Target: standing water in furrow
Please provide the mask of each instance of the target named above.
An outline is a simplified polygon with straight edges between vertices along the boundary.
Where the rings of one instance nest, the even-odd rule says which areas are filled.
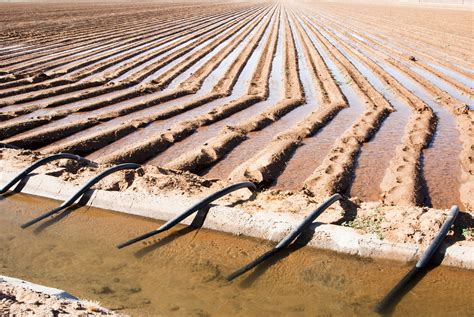
[[[58,127],[58,122],[52,124],[59,130],[64,129],[62,137],[66,136],[74,127],[83,126],[88,127],[99,124],[104,121],[109,121],[115,117],[136,111],[145,108],[149,107],[160,102],[159,99],[167,100],[175,98],[177,93],[179,95],[194,93],[192,90],[185,88],[186,89],[170,90],[164,91],[155,99],[144,101],[140,103],[134,103],[145,99],[145,97],[127,97],[123,99],[130,100],[117,103],[119,100],[107,101],[107,105],[99,104],[91,105],[99,109],[92,112],[99,121],[86,121],[87,117],[73,122],[66,122]],[[203,54],[202,49],[195,53],[201,56],[196,56],[195,59],[188,59],[180,65],[181,69],[177,71],[184,71],[206,55],[213,50],[207,47]],[[217,46],[238,31],[236,25],[233,28],[220,35],[213,41],[213,45]],[[61,138],[51,133],[54,128],[50,128],[42,133],[47,135],[40,142],[46,143],[49,140],[56,138],[56,140]],[[10,139],[13,142],[23,142],[30,134],[27,133]],[[172,81],[173,77],[168,77],[179,75],[174,69],[170,72],[167,72],[167,77],[163,78],[165,84],[167,80]],[[250,30],[249,27],[253,27],[262,18],[261,11],[259,20],[254,20],[252,24],[244,29]],[[66,118],[58,121],[70,120],[70,118]],[[86,112],[85,115],[90,115],[90,112]],[[249,33],[246,30],[245,34]],[[238,23],[242,24],[242,21]],[[78,113],[78,116],[82,115]]]
[[[449,61],[449,63],[458,62],[467,62],[463,59],[463,55],[468,56],[468,44],[459,44],[459,42],[463,42],[460,38],[453,34],[447,38],[448,43],[439,44],[443,41],[436,42],[432,40],[436,37],[431,31],[425,32],[421,36],[420,29],[416,30],[409,30],[397,21],[391,21],[394,23],[387,23],[389,20],[380,21],[370,20],[365,16],[360,16],[356,18],[353,16],[347,16],[347,10],[346,10],[344,19],[352,24],[356,20],[355,29],[366,31],[366,33],[371,33],[375,32],[375,34],[368,36],[378,41],[382,40],[387,45],[391,47],[397,47],[403,49],[408,49],[412,52],[418,52],[430,55],[439,60]],[[453,45],[454,42],[458,45]],[[441,23],[437,25],[443,25]]]
[[[303,145],[297,149],[285,168],[283,172],[277,179],[274,185],[275,189],[294,190],[301,189],[303,183],[321,163],[331,147],[339,136],[350,127],[354,121],[364,110],[363,102],[359,96],[351,86],[352,82],[350,78],[346,78],[332,60],[329,54],[312,32],[308,29],[307,32],[311,41],[324,61],[334,80],[341,90],[344,96],[348,100],[349,107],[343,109],[325,126],[314,135],[304,140]],[[307,29],[299,17],[299,21],[303,28]]]
[[[379,187],[390,160],[395,154],[396,145],[400,144],[403,133],[403,127],[407,124],[410,113],[409,106],[393,92],[388,85],[383,83],[379,77],[364,64],[350,54],[337,43],[328,33],[322,32],[329,41],[345,56],[390,103],[396,109],[383,122],[381,127],[369,142],[364,144],[357,160],[357,166],[355,172],[355,177],[350,189],[351,196],[360,198],[365,201],[376,201],[380,199],[381,192]],[[338,32],[333,30],[334,34],[339,40],[347,42],[351,41]]]
[[[468,89],[471,89],[471,93],[464,92],[450,84],[445,79],[441,78],[425,69],[420,66],[415,65],[402,60],[403,59],[392,54],[392,58],[402,65],[410,69],[414,72],[426,79],[458,100],[464,103],[471,109],[473,108],[472,89],[472,79],[470,82],[463,76],[453,71],[451,71],[446,68],[436,65],[432,63],[426,63],[427,66],[433,67],[434,71],[438,71],[447,78],[452,78],[458,81]]]
[[[63,139],[52,144],[53,146],[58,144],[65,143],[76,138],[90,134],[114,126],[118,126],[124,122],[134,119],[143,120],[157,112],[161,112],[184,103],[188,102],[193,99],[197,99],[209,93],[211,87],[208,86],[217,82],[210,75],[204,82],[202,88],[191,96],[185,96],[177,98],[137,111],[131,113],[124,116],[120,116],[116,118]],[[222,43],[213,51],[200,61],[174,79],[170,84],[169,90],[175,88],[182,82],[192,75],[198,69],[215,56],[218,52],[238,35],[238,33]],[[241,50],[242,46],[246,39],[255,34],[255,28],[250,34],[245,37],[244,42],[240,43],[219,65],[217,69],[212,72],[214,73],[218,72],[222,73],[228,67],[230,63]],[[161,129],[164,131],[180,118],[182,119],[188,113],[186,112],[181,115],[179,115],[162,122],[151,123],[151,125],[159,124]],[[154,98],[153,93],[151,96],[124,101],[107,108],[115,109],[136,103],[138,99],[141,101]],[[117,144],[113,142],[110,146],[103,148],[90,157],[93,158],[97,155],[102,156],[111,150],[117,150]],[[102,110],[100,109],[87,113],[90,115],[104,113],[106,109]],[[151,131],[150,125],[142,130]],[[138,138],[143,140],[143,134]],[[204,106],[200,107],[201,111]],[[141,134],[137,132],[136,135]]]
[[[367,44],[372,46],[371,40],[372,41],[382,44],[384,48],[389,48],[393,49],[393,52],[404,52],[405,56],[415,54],[415,58],[420,57],[432,61],[425,63],[438,71],[446,74],[460,83],[468,87],[472,88],[472,79],[469,79],[458,73],[463,71],[465,75],[471,73],[467,68],[458,66],[453,59],[459,56],[449,56],[440,55],[438,50],[428,49],[429,46],[421,45],[416,46],[410,45],[414,42],[406,42],[402,44],[394,38],[391,32],[393,28],[388,26],[388,34],[384,33],[386,36],[381,35],[382,29],[387,26],[383,25],[379,25],[375,28],[367,28],[365,21],[353,24],[356,20],[352,18],[344,17],[344,19],[337,19],[337,21],[348,22],[350,23],[344,23],[344,27],[349,28],[349,31],[358,30],[360,37],[365,37],[371,41],[364,41]],[[335,22],[334,19],[326,16],[326,18]]]
[[[196,116],[203,115],[217,106],[224,104],[244,95],[247,84],[248,77],[241,74],[237,80],[232,90],[230,95],[204,104],[196,108],[177,115],[165,120],[158,120],[153,122],[142,129],[140,129],[102,149],[90,155],[89,158],[95,158],[103,155],[112,153],[131,146],[139,141],[161,134],[178,123],[183,121],[190,120]],[[228,56],[204,81],[201,90],[208,92],[226,72],[229,66],[234,63],[237,55],[242,52],[242,46],[240,46]],[[270,27],[267,27],[263,36],[248,62],[246,63],[242,72],[244,74],[253,70],[253,66],[261,53],[262,48],[268,37],[270,32]],[[163,105],[158,105],[155,111],[162,108]],[[199,98],[189,98],[188,102]],[[144,110],[146,114],[151,114],[149,110]]]
[[[171,42],[163,45],[166,50],[166,54],[160,54],[157,58],[153,59],[154,63],[158,63],[169,56],[171,56],[178,51],[186,47],[190,47],[194,42],[198,42],[200,38],[194,38],[192,34],[185,36],[185,38],[180,40],[181,44],[175,45]],[[104,90],[103,86],[96,88],[62,94],[58,96],[50,97],[36,102],[37,105],[47,105],[55,101],[60,101],[67,97],[79,96],[83,93],[87,93],[96,91],[100,92]],[[101,96],[122,93],[124,90],[122,86],[121,89],[117,88],[117,90],[112,92],[105,92],[96,97],[86,97],[76,101],[76,102],[54,107],[56,109],[68,109],[73,106],[75,107],[79,104],[83,104],[94,101],[95,102],[99,100]],[[206,35],[218,26],[222,24],[228,24],[232,22],[228,17],[221,21],[216,25],[209,24],[204,30],[200,30],[201,34],[201,37]],[[140,67],[135,67],[127,73],[127,78],[132,77],[141,71],[147,70]],[[34,111],[34,115],[38,115],[47,113],[48,109]],[[12,106],[12,111],[19,106]],[[114,74],[109,69],[108,74]],[[147,66],[153,66],[153,63]],[[120,88],[120,85],[116,86]],[[9,110],[7,106],[6,110]]]
[[[428,63],[428,65],[434,68],[448,76],[455,80],[459,81],[467,87],[471,89],[474,89],[474,80],[471,79],[453,70],[434,63]],[[470,73],[474,72],[471,69]],[[472,96],[471,94],[471,98],[472,100]]]
[[[458,156],[461,150],[461,146],[455,120],[453,116],[446,108],[441,106],[433,100],[433,97],[411,78],[379,58],[373,55],[372,59],[378,64],[383,67],[385,71],[396,79],[435,111],[439,119],[438,126],[431,144],[429,148],[424,151],[424,157],[431,156],[429,162],[425,160],[424,179],[420,180],[421,187],[425,183],[425,178],[428,183],[428,189],[424,188],[419,189],[425,197],[424,205],[429,205],[432,203],[434,207],[443,208],[447,208],[453,203],[461,204],[459,200],[459,184],[460,164]],[[447,179],[449,186],[443,186],[439,181],[441,175],[445,175],[442,179]],[[453,88],[446,83],[442,83],[441,87],[449,89]],[[364,41],[369,47],[378,51],[377,48]],[[396,59],[400,65],[408,65],[399,59]],[[427,72],[423,72],[432,78],[435,77]],[[442,164],[438,163],[442,160]],[[455,155],[452,154],[454,150]]]
[[[403,63],[415,72],[427,79],[432,83],[440,88],[446,92],[453,97],[464,103],[472,110],[474,109],[474,102],[472,98],[474,96],[463,94],[462,92],[448,84],[447,82],[440,78],[419,67],[414,66]]]
[[[293,126],[304,119],[309,113],[317,108],[316,99],[310,85],[312,78],[309,72],[309,66],[304,58],[303,49],[297,35],[292,20],[289,21],[295,42],[297,51],[296,56],[298,63],[299,80],[303,86],[306,102],[302,105],[293,110],[275,122],[259,131],[248,133],[248,139],[241,143],[219,162],[207,170],[199,174],[214,178],[226,178],[232,170],[237,166],[241,164],[255,154],[256,149],[263,149],[273,137],[279,133]]]
[[[194,134],[184,140],[177,143],[165,151],[154,158],[148,161],[149,164],[163,166],[172,160],[187,152],[192,150],[201,145],[207,140],[218,134],[221,129],[228,125],[231,125],[249,118],[267,109],[282,99],[283,91],[282,83],[283,69],[283,41],[280,40],[284,33],[284,25],[280,23],[278,34],[278,44],[276,53],[273,59],[269,84],[269,95],[266,101],[259,102],[239,111],[224,119],[209,125],[198,128]],[[245,77],[244,82],[253,75],[243,72],[239,77]],[[250,65],[249,71],[255,72],[255,65]],[[270,37],[265,40],[270,42]],[[248,82],[244,84],[248,87]]]
[[[459,154],[462,148],[459,138],[459,133],[457,129],[455,120],[448,110],[440,105],[416,82],[393,67],[381,62],[380,65],[390,74],[433,109],[438,119],[435,132],[431,143],[428,148],[423,151],[422,166],[423,172],[423,176],[427,186],[427,195],[425,205],[437,208],[449,208],[453,203],[462,206],[459,195],[460,175],[460,169]]]

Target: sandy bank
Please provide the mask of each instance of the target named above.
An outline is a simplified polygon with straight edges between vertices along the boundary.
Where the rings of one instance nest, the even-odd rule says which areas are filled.
[[[68,315],[83,316],[98,316],[102,315],[117,316],[125,316],[101,307],[99,303],[78,299],[66,292],[61,290],[32,283],[19,279],[4,276],[0,276],[0,316],[22,316],[29,315],[52,316],[64,316]]]

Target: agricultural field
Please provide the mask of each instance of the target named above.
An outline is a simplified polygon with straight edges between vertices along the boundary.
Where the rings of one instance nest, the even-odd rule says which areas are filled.
[[[78,313],[189,316],[336,315],[373,316],[375,306],[407,270],[407,263],[422,258],[409,275],[421,273],[428,275],[398,303],[393,316],[447,315],[472,316],[474,273],[474,37],[472,0],[394,1],[254,1],[80,1],[11,3],[0,1],[0,245],[0,315],[33,312],[40,314]],[[16,178],[20,171],[43,159],[49,162]],[[25,280],[32,281],[33,288],[25,289]],[[252,269],[245,279],[236,279]]]
[[[339,191],[362,201],[381,201],[386,205],[409,206],[413,205],[446,208],[455,204],[471,210],[474,205],[473,54],[472,13],[468,10],[455,10],[401,6],[389,9],[383,5],[314,2],[309,3],[243,3],[172,4],[29,4],[1,4],[0,57],[0,140],[4,145],[38,151],[43,154],[62,152],[76,153],[99,163],[134,162],[190,172],[209,179],[250,180],[259,184],[260,188],[300,192],[319,198]]]

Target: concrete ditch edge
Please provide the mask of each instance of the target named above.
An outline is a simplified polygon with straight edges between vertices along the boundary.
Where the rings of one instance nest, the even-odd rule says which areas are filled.
[[[364,257],[389,259],[407,262],[415,261],[423,251],[418,245],[406,243],[395,243],[379,239],[373,234],[362,234],[351,228],[327,224],[317,224],[313,224],[314,234],[308,246],[319,249],[324,249]],[[217,204],[212,206],[202,227],[237,235],[242,235],[274,241],[279,241],[303,219],[303,215],[298,215],[289,213],[261,212],[251,214],[236,207],[231,207]],[[153,195],[137,192],[126,192],[95,190],[87,204],[94,207],[167,221],[175,216],[198,200],[174,194]],[[64,200],[77,190],[78,186],[62,181],[56,177],[41,174],[31,175],[22,191],[24,193],[59,200]],[[474,247],[457,242],[451,246],[443,245],[444,258],[441,264],[465,269],[474,270]],[[15,172],[1,171],[0,176],[0,184],[4,184],[14,176]],[[188,224],[193,220],[192,216],[181,223]]]

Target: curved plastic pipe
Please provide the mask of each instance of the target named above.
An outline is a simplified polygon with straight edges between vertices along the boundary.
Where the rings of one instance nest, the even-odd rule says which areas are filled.
[[[31,165],[26,168],[18,174],[16,176],[0,189],[0,195],[8,191],[8,190],[34,170],[52,161],[60,159],[73,159],[71,160],[90,162],[92,162],[80,156],[72,154],[66,153],[58,153],[60,154],[55,154],[44,158],[37,161]]]
[[[212,202],[232,192],[242,188],[249,188],[256,189],[255,183],[247,182],[241,182],[229,186],[205,198],[188,209],[176,217],[170,220],[157,229],[155,230],[127,241],[118,245],[117,248],[121,249],[122,248],[130,245],[167,230],[171,228],[189,216],[193,213],[208,206]]]
[[[393,288],[375,307],[375,311],[382,314],[390,309],[401,297],[406,288],[429,263],[445,238],[448,232],[455,220],[459,212],[459,206],[453,205],[437,235],[416,264]]]
[[[96,176],[91,179],[86,183],[74,194],[70,198],[64,202],[58,207],[22,225],[21,224],[21,228],[26,228],[44,219],[67,208],[73,204],[76,200],[91,188],[91,187],[104,178],[109,175],[120,170],[131,169],[138,169],[141,165],[133,163],[126,163],[111,167],[105,170]]]
[[[323,212],[331,205],[335,202],[343,198],[343,196],[337,193],[327,199],[302,221],[302,223],[291,232],[283,239],[272,249],[238,270],[234,272],[227,277],[227,280],[231,281],[236,278],[248,271],[288,246]]]

